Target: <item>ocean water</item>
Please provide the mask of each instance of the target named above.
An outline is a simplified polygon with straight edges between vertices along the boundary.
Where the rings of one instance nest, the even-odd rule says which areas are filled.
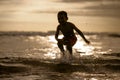
[[[79,35],[77,35],[78,40],[77,41],[73,48],[73,58],[70,63],[71,64],[63,64],[61,63],[62,57],[61,59],[61,54],[56,44],[57,43],[55,39],[54,38],[54,32],[42,33],[44,32],[0,32],[0,80],[119,80],[120,78],[120,34],[102,33],[84,33],[87,39],[91,41],[90,45],[85,44],[85,43]],[[69,55],[66,51],[66,61],[70,61],[68,57]],[[62,36],[63,35],[59,36],[62,37]]]

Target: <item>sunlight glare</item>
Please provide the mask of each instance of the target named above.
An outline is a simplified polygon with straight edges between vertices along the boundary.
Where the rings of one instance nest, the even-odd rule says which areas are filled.
[[[48,37],[48,41],[52,43],[52,47],[57,47],[57,41],[55,40],[55,36],[53,35],[49,36]],[[59,37],[57,38],[62,39],[63,35],[59,35]]]
[[[95,48],[91,45],[87,45],[82,39],[78,37],[78,41],[77,42],[74,46],[73,48],[75,49],[78,54],[79,52],[81,56],[83,55],[87,55],[85,56],[89,55],[93,55],[94,52],[93,51]]]
[[[78,52],[76,53],[80,53],[81,57],[83,55],[87,55],[85,56],[89,55],[93,55],[95,53],[93,52],[95,48],[91,45],[87,45],[82,39],[78,37],[78,41],[76,43],[73,47],[74,50],[72,50],[76,52],[74,53]],[[48,41],[52,43],[52,48],[59,48],[57,46],[57,41],[56,41],[54,36],[48,36]],[[62,39],[63,35],[61,35],[60,34],[59,39]],[[58,49],[58,50],[59,50],[60,49]],[[57,50],[56,49],[56,51],[57,51]]]
[[[55,59],[56,58],[56,54],[54,53],[49,52],[46,54],[44,54],[44,57],[50,59]]]

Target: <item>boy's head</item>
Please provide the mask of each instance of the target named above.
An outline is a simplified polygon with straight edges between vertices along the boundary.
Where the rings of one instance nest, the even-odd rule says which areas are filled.
[[[67,12],[63,11],[59,11],[57,17],[58,17],[58,21],[59,23],[63,23],[67,22],[68,18],[67,16]]]

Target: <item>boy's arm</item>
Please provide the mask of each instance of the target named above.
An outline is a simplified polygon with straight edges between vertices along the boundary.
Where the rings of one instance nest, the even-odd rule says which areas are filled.
[[[75,28],[76,32],[78,32],[78,33],[84,40],[88,45],[90,43],[85,37],[83,33],[75,26],[74,25],[74,30]]]
[[[58,41],[59,30],[58,26],[55,34],[55,39]]]

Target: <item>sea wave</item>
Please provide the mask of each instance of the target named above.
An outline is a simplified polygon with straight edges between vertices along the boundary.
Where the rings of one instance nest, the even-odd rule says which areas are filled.
[[[0,36],[22,36],[20,35],[25,36],[33,36],[38,35],[42,36],[53,35],[55,34],[55,31],[41,32],[29,32],[25,31],[27,32],[21,31],[7,31],[3,32],[5,31],[0,31]],[[114,33],[100,32],[83,32],[84,34],[89,35],[98,35],[103,36],[116,37],[120,37],[120,33]],[[76,32],[76,34],[77,34],[77,33]]]
[[[120,63],[119,65],[120,60],[118,59],[105,59],[107,60],[99,59],[93,59],[95,60],[91,59],[92,60],[87,59],[78,59],[77,58],[74,60],[79,60],[77,63],[65,64],[67,63],[61,63],[60,60],[47,60],[32,58],[27,58],[13,57],[9,58],[8,57],[4,58],[0,58],[0,72],[1,74],[16,73],[24,72],[29,71],[32,69],[42,68],[41,67],[51,70],[49,71],[58,72],[66,73],[73,72],[78,72],[76,71],[84,72],[95,73],[93,72],[100,73],[106,73],[107,70],[109,74],[110,73],[115,72],[119,73],[120,71],[119,66],[120,68]],[[83,62],[81,63],[80,64],[80,60]]]
[[[3,32],[5,31],[2,32],[1,30],[0,35],[1,36],[22,36],[20,35],[27,36],[31,36],[38,35],[43,36],[50,35],[56,33],[54,31],[44,32],[29,32],[19,31],[21,32],[17,31],[9,31],[11,32],[7,31],[9,32]]]

